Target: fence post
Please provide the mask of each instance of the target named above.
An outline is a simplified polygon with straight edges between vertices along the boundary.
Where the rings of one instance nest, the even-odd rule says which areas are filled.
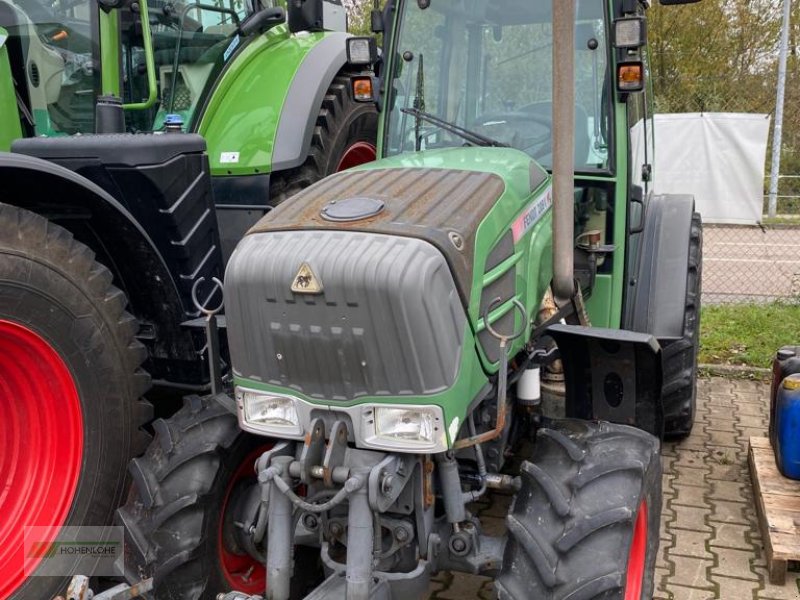
[[[783,0],[783,21],[781,35],[776,104],[773,138],[772,159],[769,196],[768,216],[773,219],[777,213],[777,203],[781,158],[783,121],[787,60],[789,40],[789,32],[792,0]]]

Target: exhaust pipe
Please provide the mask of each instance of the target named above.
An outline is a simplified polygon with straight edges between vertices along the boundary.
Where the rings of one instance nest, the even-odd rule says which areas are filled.
[[[552,117],[553,131],[553,165],[552,169],[554,202],[553,207],[553,292],[558,305],[562,305],[571,299],[574,293],[574,139],[575,122],[574,35],[576,17],[575,0],[552,0],[553,20],[553,113]]]

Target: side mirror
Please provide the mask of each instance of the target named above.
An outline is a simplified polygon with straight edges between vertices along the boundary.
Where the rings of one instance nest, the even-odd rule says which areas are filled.
[[[240,24],[239,32],[243,37],[247,37],[256,33],[261,33],[286,21],[286,14],[283,8],[278,7],[264,9],[255,13]]]
[[[374,37],[351,37],[346,40],[347,61],[350,66],[365,67],[375,64],[378,60],[378,56],[376,43]]]

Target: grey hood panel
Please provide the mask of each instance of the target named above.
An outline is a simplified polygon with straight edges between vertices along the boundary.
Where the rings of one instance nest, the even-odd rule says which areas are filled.
[[[457,376],[467,321],[452,275],[443,254],[427,242],[414,238],[350,231],[315,230],[254,233],[245,237],[229,260],[225,281],[227,326],[235,375],[292,389],[313,398],[344,401],[366,396],[405,396],[435,394],[452,386]],[[323,288],[322,294],[298,294],[290,290],[305,262]]]

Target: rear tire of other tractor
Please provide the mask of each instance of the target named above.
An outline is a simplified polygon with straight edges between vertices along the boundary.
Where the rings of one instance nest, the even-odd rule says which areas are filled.
[[[699,212],[692,215],[690,239],[683,334],[682,338],[668,345],[663,348],[663,378],[662,399],[664,410],[665,436],[674,439],[684,438],[690,434],[694,423],[696,403],[697,369],[701,308],[702,278],[702,247],[703,243],[701,218]]]
[[[109,524],[126,490],[125,467],[131,457],[144,450],[149,438],[140,428],[151,416],[150,406],[141,400],[151,381],[140,368],[147,351],[134,337],[139,325],[125,310],[127,302],[124,293],[112,286],[112,273],[95,261],[94,253],[65,229],[32,212],[0,203],[0,429],[0,499],[0,598],[52,598],[66,589],[66,578],[43,576],[25,577],[25,572],[40,564],[23,551],[24,526],[45,526],[41,541],[52,541],[63,526],[100,526]]]
[[[127,551],[125,570],[126,579],[132,584],[146,577],[154,577],[154,597],[158,599],[195,600],[214,600],[219,593],[233,590],[263,595],[266,583],[265,566],[239,548],[231,531],[233,516],[225,510],[235,506],[244,486],[255,483],[254,463],[271,444],[268,439],[246,433],[239,428],[237,418],[211,396],[204,397],[190,396],[185,399],[183,408],[167,420],[158,420],[153,424],[157,436],[143,457],[131,461],[130,470],[134,482],[127,503],[117,511],[119,523],[124,526]],[[313,584],[314,576],[309,570],[302,574]],[[297,571],[302,572],[301,556],[296,556]]]
[[[376,156],[377,122],[377,112],[373,103],[358,103],[352,97],[349,74],[340,74],[335,78],[324,97],[313,134],[309,154],[304,163],[298,167],[273,174],[270,183],[270,203],[276,205],[310,185],[333,173],[374,160]]]
[[[652,599],[654,570],[658,546],[661,505],[661,469],[658,440],[645,432],[627,426],[566,420],[552,422],[548,427],[539,431],[533,455],[521,468],[522,487],[515,497],[507,521],[509,539],[496,586],[500,600],[520,600],[534,598],[545,600],[648,600]]]

